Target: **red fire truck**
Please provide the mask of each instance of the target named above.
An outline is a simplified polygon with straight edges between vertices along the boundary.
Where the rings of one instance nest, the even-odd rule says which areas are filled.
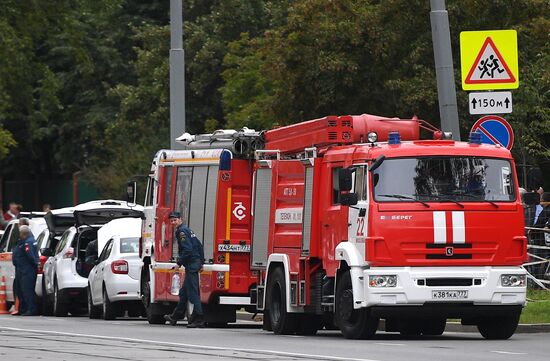
[[[381,318],[385,320],[385,330],[408,334],[441,335],[448,318],[461,319],[463,324],[476,325],[483,336],[489,339],[507,339],[514,333],[526,298],[526,271],[520,266],[526,258],[526,240],[523,227],[523,211],[519,196],[514,162],[509,151],[499,146],[481,144],[479,134],[474,133],[469,143],[443,139],[443,134],[416,118],[404,120],[363,115],[357,116],[326,117],[265,132],[265,150],[258,152],[254,174],[251,267],[259,272],[256,301],[258,309],[264,311],[264,328],[279,334],[312,334],[322,327],[336,326],[348,338],[366,338],[375,334]],[[419,140],[420,128],[432,130],[435,140]]]
[[[175,209],[181,212],[184,223],[189,226],[203,243],[206,264],[200,275],[201,301],[205,306],[206,321],[210,324],[223,324],[236,321],[236,309],[244,307],[256,311],[250,299],[251,292],[257,281],[257,272],[250,270],[251,220],[251,206],[253,162],[253,150],[261,144],[261,134],[247,129],[243,131],[221,131],[214,134],[192,136],[188,139],[180,139],[187,150],[160,150],[154,157],[148,181],[144,211],[145,217],[139,251],[143,262],[141,277],[141,295],[147,310],[148,321],[152,324],[165,324],[163,315],[172,312],[178,299],[177,292],[170,292],[174,274],[182,271],[175,268],[178,249],[177,243],[173,241],[173,229],[168,220],[169,211]]]
[[[443,333],[447,318],[460,318],[463,324],[477,325],[484,338],[509,338],[515,331],[526,296],[526,272],[520,267],[526,256],[526,241],[514,162],[509,151],[499,146],[482,145],[476,133],[469,143],[446,140],[443,133],[419,119],[387,118],[363,114],[359,116],[332,116],[278,128],[262,133],[251,131],[220,131],[213,134],[181,137],[187,150],[162,150],[154,157],[145,202],[145,219],[140,252],[144,261],[142,276],[142,292],[150,323],[165,323],[161,314],[171,312],[178,297],[169,293],[177,249],[167,217],[172,208],[181,210],[184,220],[204,242],[206,265],[201,277],[201,300],[205,304],[207,321],[212,324],[234,321],[236,309],[243,306],[264,312],[264,328],[279,334],[312,334],[322,328],[339,328],[346,338],[367,338],[376,332],[380,319],[385,319],[385,330],[411,334],[437,335]],[[434,140],[420,140],[421,128],[432,132]]]

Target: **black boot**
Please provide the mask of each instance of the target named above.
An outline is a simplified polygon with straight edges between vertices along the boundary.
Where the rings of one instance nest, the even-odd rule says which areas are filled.
[[[190,318],[192,321],[186,326],[189,328],[204,328],[205,326],[204,316],[201,314],[197,314],[193,313]]]
[[[171,326],[175,326],[177,324],[177,320],[179,320],[171,314],[167,314],[163,316],[166,321],[168,321]]]

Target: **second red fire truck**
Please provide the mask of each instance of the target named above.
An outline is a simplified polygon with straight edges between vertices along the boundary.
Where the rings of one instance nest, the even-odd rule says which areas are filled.
[[[469,143],[443,139],[443,134],[421,120],[386,118],[364,114],[360,116],[332,116],[278,128],[262,133],[250,131],[224,132],[183,139],[189,149],[181,151],[160,151],[154,159],[147,195],[141,253],[143,257],[142,290],[151,322],[164,322],[161,318],[178,298],[169,293],[175,250],[166,214],[173,208],[181,210],[186,222],[203,241],[208,264],[201,277],[201,298],[213,323],[232,322],[236,308],[244,306],[264,313],[264,328],[279,334],[313,334],[320,328],[338,327],[346,338],[366,338],[375,334],[381,318],[385,320],[385,330],[408,334],[437,335],[443,333],[447,318],[460,318],[463,324],[476,325],[484,338],[504,340],[515,332],[526,296],[526,274],[521,265],[526,257],[526,240],[523,229],[523,210],[518,194],[514,162],[509,151],[501,147],[482,144],[475,133]],[[421,129],[431,130],[434,140],[420,140]]]

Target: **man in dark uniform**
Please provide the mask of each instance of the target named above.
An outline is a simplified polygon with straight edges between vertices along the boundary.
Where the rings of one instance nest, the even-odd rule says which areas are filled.
[[[23,310],[22,316],[32,316],[37,314],[37,308],[35,302],[35,292],[34,292],[37,275],[38,257],[37,243],[28,225],[23,225],[19,227],[20,237],[12,252],[12,261],[15,267],[16,277],[19,289],[18,294],[20,298],[20,309]]]
[[[185,277],[183,285],[179,292],[179,301],[172,314],[163,316],[171,325],[175,325],[178,319],[182,319],[185,315],[188,301],[193,304],[193,314],[188,319],[189,323],[187,327],[190,328],[205,327],[204,318],[200,299],[199,278],[199,273],[202,269],[204,262],[204,254],[201,242],[196,236],[193,231],[184,225],[179,212],[172,211],[169,215],[170,224],[175,228],[175,239],[178,243],[178,252],[177,265],[185,267]]]

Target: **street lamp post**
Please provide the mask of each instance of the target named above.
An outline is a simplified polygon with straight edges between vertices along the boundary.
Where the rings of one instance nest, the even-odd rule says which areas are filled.
[[[182,147],[178,145],[175,139],[184,133],[186,128],[185,125],[185,65],[183,45],[183,24],[182,17],[183,11],[182,4],[182,0],[170,0],[170,31],[171,37],[170,62],[170,145],[171,149],[177,149]]]

